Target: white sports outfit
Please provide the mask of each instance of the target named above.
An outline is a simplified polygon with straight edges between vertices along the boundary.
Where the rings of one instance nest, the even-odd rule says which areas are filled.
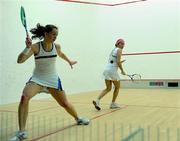
[[[118,72],[117,56],[117,52],[120,48],[115,47],[112,51],[109,56],[109,59],[105,69],[103,73],[104,77],[106,80],[119,81],[120,79]]]
[[[39,53],[34,55],[35,59],[35,68],[33,74],[34,75],[30,78],[29,82],[34,82],[40,85],[45,87],[49,87],[54,88],[59,90],[63,90],[62,87],[60,79],[56,71],[56,62],[57,54],[55,44],[52,44],[52,49],[50,51],[46,51],[43,46],[42,42],[39,42]]]

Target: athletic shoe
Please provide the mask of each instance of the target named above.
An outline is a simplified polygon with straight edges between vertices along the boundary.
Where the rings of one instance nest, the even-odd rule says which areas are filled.
[[[93,104],[98,111],[101,110],[100,105],[99,107],[99,102],[93,100]]]
[[[90,122],[90,120],[86,118],[78,118],[77,123],[77,125],[88,125]]]
[[[110,105],[110,109],[114,109],[119,108],[121,107],[116,103],[112,102]]]
[[[28,136],[27,132],[25,131],[18,131],[14,137],[9,140],[10,141],[21,141],[27,138]]]

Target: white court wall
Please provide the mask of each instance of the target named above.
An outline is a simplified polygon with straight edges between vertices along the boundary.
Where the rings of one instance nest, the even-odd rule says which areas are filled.
[[[2,37],[2,32],[0,32],[0,78],[2,78],[2,39],[3,35]],[[2,31],[2,23],[1,25],[2,21],[2,16],[0,16],[0,31]],[[2,13],[2,3],[0,3],[0,13]],[[2,102],[2,97],[0,93],[0,105]],[[0,89],[3,87],[1,82],[0,85]]]
[[[59,35],[56,42],[60,43],[65,54],[71,58],[78,61],[78,64],[71,70],[67,63],[59,59],[57,61],[57,69],[61,79],[64,88],[68,94],[98,90],[102,89],[104,85],[102,73],[108,58],[109,53],[114,46],[114,43],[118,37],[124,38],[126,42],[124,53],[141,52],[171,51],[180,50],[180,5],[179,0],[149,0],[142,2],[131,4],[111,7],[103,6],[79,4],[75,3],[60,2],[53,0],[0,0],[1,7],[0,24],[1,29],[0,36],[0,56],[1,65],[0,98],[0,104],[15,102],[19,101],[24,85],[31,75],[34,67],[34,59],[32,57],[23,64],[17,64],[16,62],[18,54],[25,48],[25,33],[21,23],[19,14],[21,5],[25,7],[28,25],[29,28],[33,28],[37,23],[41,23],[42,25],[51,24],[56,24],[59,28]],[[180,54],[164,54],[160,55],[130,56],[122,57],[127,60],[124,66],[127,73],[140,73],[144,79],[180,79]],[[36,96],[36,98],[48,97],[47,95]]]

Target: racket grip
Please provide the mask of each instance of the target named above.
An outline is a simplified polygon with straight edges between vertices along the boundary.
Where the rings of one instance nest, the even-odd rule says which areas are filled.
[[[26,46],[26,48],[29,48],[31,46],[32,42],[32,41],[27,33],[26,42],[25,40]]]
[[[123,60],[119,63],[122,63],[126,61],[127,60]]]
[[[30,37],[28,32],[26,28],[26,37],[29,38]]]

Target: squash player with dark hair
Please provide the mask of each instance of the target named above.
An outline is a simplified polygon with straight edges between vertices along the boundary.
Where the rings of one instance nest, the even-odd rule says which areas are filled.
[[[29,36],[26,38],[26,47],[19,55],[17,61],[19,64],[24,62],[33,55],[34,55],[35,61],[35,68],[32,76],[26,84],[23,90],[22,96],[19,105],[18,112],[19,126],[19,130],[14,137],[9,140],[12,141],[19,141],[27,138],[28,137],[27,132],[25,129],[26,122],[28,115],[29,103],[30,99],[36,95],[41,92],[47,92],[51,94],[52,96],[58,103],[60,105],[75,119],[78,125],[88,125],[90,121],[89,119],[79,117],[75,109],[71,103],[67,100],[66,95],[63,89],[61,81],[56,71],[56,69],[55,65],[57,56],[58,56],[66,61],[70,65],[71,69],[77,62],[69,59],[61,50],[61,46],[59,44],[55,43],[56,38],[58,35],[58,29],[57,27],[53,25],[49,25],[43,26],[39,24],[34,28],[29,31],[33,34],[32,39],[38,38],[41,40],[40,41],[32,45],[32,41]]]

